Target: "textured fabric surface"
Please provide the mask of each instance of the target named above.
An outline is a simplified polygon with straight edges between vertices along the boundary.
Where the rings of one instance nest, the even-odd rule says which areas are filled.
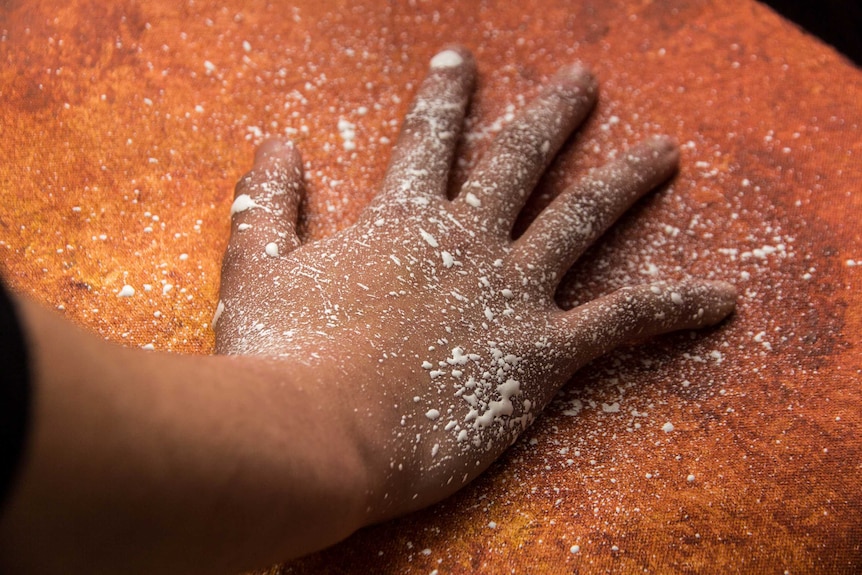
[[[209,2],[46,0],[0,3],[0,265],[7,282],[116,343],[189,353],[211,353],[220,258],[226,242],[233,183],[250,166],[254,145],[268,134],[292,136],[306,159],[309,192],[301,228],[308,239],[319,238],[351,223],[376,190],[404,112],[430,57],[446,42],[459,41],[475,52],[481,76],[462,150],[468,168],[511,112],[563,63],[578,59],[592,66],[602,86],[598,108],[542,184],[534,206],[540,206],[579,174],[648,134],[669,133],[682,144],[681,170],[673,182],[639,204],[571,273],[559,297],[568,306],[631,283],[696,276],[731,280],[740,290],[739,310],[728,322],[708,332],[684,333],[622,349],[579,372],[537,423],[490,471],[455,497],[427,511],[361,532],[328,551],[270,570],[274,573],[797,573],[854,573],[862,570],[862,478],[860,310],[862,167],[862,72],[761,5],[745,0],[716,3],[689,0],[472,2]],[[346,121],[352,125],[354,150],[345,149]]]

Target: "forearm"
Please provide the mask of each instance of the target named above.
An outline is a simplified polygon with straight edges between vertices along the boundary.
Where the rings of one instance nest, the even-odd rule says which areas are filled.
[[[34,373],[34,409],[26,462],[0,525],[1,556],[19,570],[79,572],[117,571],[231,572],[296,556],[336,542],[360,526],[365,482],[363,467],[339,402],[321,401],[320,387],[301,366],[288,370],[283,363],[249,358],[175,356],[120,348],[83,332],[29,302],[22,302],[23,321],[32,350]]]

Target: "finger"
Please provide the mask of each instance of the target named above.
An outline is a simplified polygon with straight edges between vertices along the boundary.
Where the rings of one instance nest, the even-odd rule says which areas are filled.
[[[549,290],[554,290],[559,279],[586,249],[601,235],[639,198],[669,178],[677,168],[679,153],[675,143],[669,137],[656,137],[636,145],[617,159],[602,167],[594,170],[561,194],[545,209],[515,244],[518,261],[529,262],[538,268],[549,271],[543,276]]]
[[[675,283],[659,283],[622,289],[569,311],[561,313],[554,321],[554,329],[575,361],[574,369],[607,352],[624,342],[684,329],[694,329],[716,324],[729,315],[735,309],[736,289],[728,283],[715,281],[686,281]]]
[[[432,197],[445,198],[449,172],[461,128],[475,80],[476,68],[473,56],[466,48],[456,46],[445,49],[431,59],[429,71],[418,92],[402,125],[398,140],[394,148],[382,189],[383,193],[378,201],[425,199]]]
[[[234,202],[231,208],[231,234],[224,264],[243,267],[270,258],[276,259],[288,253],[301,245],[296,230],[299,204],[303,189],[301,156],[290,141],[268,140],[257,149],[252,170],[244,175],[236,185]]]
[[[536,98],[497,136],[464,185],[456,201],[473,216],[478,225],[492,227],[491,231],[498,230],[501,236],[509,237],[514,220],[545,169],[574,129],[582,122],[594,105],[597,94],[597,84],[591,73],[581,65],[576,64],[562,68]]]

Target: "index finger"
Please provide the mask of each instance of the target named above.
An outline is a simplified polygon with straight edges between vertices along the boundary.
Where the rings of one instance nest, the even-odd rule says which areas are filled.
[[[408,201],[417,197],[435,196],[439,198],[445,198],[448,176],[461,128],[475,80],[475,62],[471,53],[465,47],[453,46],[441,51],[431,59],[429,71],[418,92],[402,125],[383,184],[380,201],[395,200]]]

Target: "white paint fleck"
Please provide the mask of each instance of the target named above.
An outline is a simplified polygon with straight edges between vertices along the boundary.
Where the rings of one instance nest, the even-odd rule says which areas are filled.
[[[419,232],[422,238],[426,243],[433,248],[437,248],[439,244],[436,239],[433,235],[420,228]]]
[[[431,59],[430,66],[433,69],[453,68],[459,66],[463,63],[463,59],[459,53],[453,50],[444,50],[436,55]]]
[[[456,347],[452,349],[452,356],[446,360],[449,365],[465,365],[468,361],[470,359],[469,355],[464,355],[464,350],[460,347]]]
[[[121,297],[131,297],[135,295],[135,290],[132,286],[128,285],[124,285],[116,296]]]
[[[217,307],[212,320],[212,328],[215,330],[218,322],[224,311],[225,307],[223,301],[219,300]]]
[[[278,245],[274,242],[268,242],[265,247],[265,253],[269,256],[274,258],[279,256],[279,250]]]
[[[261,207],[247,194],[241,194],[235,198],[230,211],[231,216],[245,211],[252,208],[256,208]]]
[[[563,411],[563,415],[573,417],[578,415],[582,411],[583,407],[583,402],[578,399],[573,399],[570,403],[569,408]]]
[[[671,422],[668,422],[664,423],[661,429],[666,433],[670,433],[670,432],[674,431],[675,427],[674,426]]]

